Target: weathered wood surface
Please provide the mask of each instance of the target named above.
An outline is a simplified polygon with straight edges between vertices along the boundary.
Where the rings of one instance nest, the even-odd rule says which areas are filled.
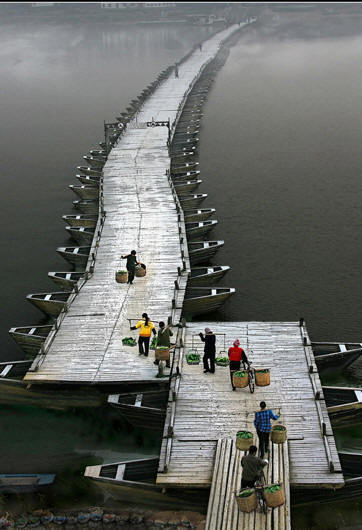
[[[233,438],[238,430],[246,428],[255,433],[253,422],[254,414],[262,400],[277,413],[280,407],[282,414],[280,420],[288,428],[290,471],[290,482],[292,486],[327,487],[340,487],[344,483],[334,439],[322,391],[318,373],[309,374],[309,360],[298,323],[289,322],[245,322],[199,322],[187,324],[182,369],[182,376],[174,405],[173,438],[163,440],[160,459],[160,468],[156,482],[168,486],[186,486],[211,487],[213,464],[217,443],[220,438]],[[252,395],[248,388],[232,391],[228,367],[216,367],[215,375],[203,373],[203,365],[187,365],[185,355],[195,346],[202,357],[203,346],[197,334],[208,326],[217,334],[217,353],[224,348],[224,334],[226,350],[237,337],[255,368],[269,368],[271,372],[271,385],[266,387],[256,387]],[[336,471],[330,473],[327,451]],[[166,437],[171,417],[168,413],[164,433]],[[321,400],[314,400],[315,389],[320,392]],[[322,423],[325,424],[326,436],[322,436]],[[167,472],[161,472],[166,465]]]
[[[166,174],[170,161],[167,146],[168,129],[164,127],[143,127],[144,122],[168,120],[174,121],[185,94],[203,67],[217,52],[221,42],[239,27],[234,25],[215,35],[203,44],[202,51],[196,50],[179,68],[179,78],[167,78],[145,103],[118,143],[112,150],[104,167],[104,181],[103,192],[106,215],[93,275],[84,285],[72,303],[46,355],[38,365],[36,371],[29,371],[24,379],[34,382],[86,382],[98,383],[122,381],[162,381],[155,378],[158,369],[153,365],[154,356],[139,357],[137,348],[123,347],[121,339],[126,336],[138,337],[138,332],[130,332],[128,319],[140,319],[143,312],[147,312],[153,321],[166,320],[171,315],[175,281],[177,277],[177,268],[183,265],[182,260],[176,206]],[[136,248],[138,259],[147,265],[147,275],[143,278],[136,278],[133,286],[115,283],[115,270],[125,268],[125,262],[119,257]],[[181,309],[174,311],[174,317],[180,317]]]
[[[248,513],[241,512],[238,508],[235,496],[241,489],[241,481],[242,471],[241,460],[245,453],[236,449],[234,439],[219,439],[216,452],[206,523],[206,530],[266,530],[277,529],[290,530],[291,526],[290,515],[290,498],[288,452],[288,444],[272,444],[269,459],[269,465],[264,468],[265,481],[266,485],[282,483],[285,491],[286,501],[284,505],[273,509],[269,509],[267,514],[256,511]]]

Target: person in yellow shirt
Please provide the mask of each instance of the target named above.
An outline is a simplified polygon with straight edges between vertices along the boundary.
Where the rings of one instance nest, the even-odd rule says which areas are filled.
[[[149,352],[149,345],[151,334],[152,333],[156,336],[156,332],[154,324],[150,320],[147,313],[142,313],[142,319],[136,325],[129,329],[134,330],[140,328],[140,332],[138,341],[139,349],[139,354],[147,357]]]

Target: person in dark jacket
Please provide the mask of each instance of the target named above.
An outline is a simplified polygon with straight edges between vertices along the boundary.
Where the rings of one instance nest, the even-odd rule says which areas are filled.
[[[242,474],[242,479],[241,488],[254,487],[256,480],[260,478],[264,466],[268,464],[268,460],[260,458],[256,456],[257,448],[255,445],[250,446],[248,455],[243,456],[241,460],[241,464],[243,469]]]
[[[201,339],[205,344],[204,351],[203,361],[204,367],[204,373],[215,373],[215,365],[216,343],[216,337],[214,333],[209,328],[205,328],[205,337],[201,331],[199,335]],[[210,360],[210,365],[209,363]]]
[[[240,346],[240,342],[237,338],[233,343],[233,347],[230,347],[228,351],[230,373],[231,383],[233,391],[235,390],[235,386],[233,384],[233,375],[235,371],[239,371],[241,366],[241,361],[242,361],[245,369],[245,365],[249,366],[249,362],[246,355],[244,350]]]
[[[132,250],[130,254],[123,256],[121,256],[121,259],[127,259],[127,263],[126,266],[128,273],[128,279],[127,283],[131,284],[132,285],[134,278],[136,265],[140,264],[137,260],[136,255],[136,251]]]
[[[171,346],[170,337],[173,336],[173,333],[169,327],[170,326],[165,326],[165,324],[162,320],[160,323],[159,321],[159,330],[157,336],[157,346],[164,346],[169,347]],[[166,367],[170,368],[170,360],[166,360]],[[154,364],[158,365],[160,361],[155,359]]]

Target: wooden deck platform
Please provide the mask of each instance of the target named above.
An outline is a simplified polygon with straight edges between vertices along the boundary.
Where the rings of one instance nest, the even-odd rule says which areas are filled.
[[[158,369],[153,365],[154,357],[139,357],[137,348],[123,346],[121,340],[127,336],[138,337],[138,332],[130,332],[128,319],[133,319],[133,326],[145,311],[155,323],[161,320],[167,321],[173,310],[174,283],[178,276],[178,267],[182,268],[185,257],[181,253],[179,226],[176,204],[166,173],[171,166],[167,145],[168,127],[147,127],[145,122],[169,120],[172,124],[185,101],[184,97],[197,79],[202,69],[217,52],[222,41],[239,28],[235,25],[220,32],[204,43],[201,51],[197,49],[179,68],[179,77],[175,79],[173,74],[163,82],[143,106],[137,117],[129,126],[117,145],[113,148],[104,167],[104,180],[103,191],[105,219],[97,251],[94,271],[75,297],[46,351],[36,359],[24,379],[32,383],[100,383],[132,381],[141,383],[163,381],[155,378]],[[121,261],[120,256],[128,253],[133,249],[137,249],[137,258],[147,265],[147,276],[135,279],[133,286],[115,283],[115,270],[125,268],[125,260]],[[178,309],[173,315],[180,317],[182,305],[180,298],[184,291],[185,277],[178,296]]]
[[[282,483],[284,488],[286,500],[285,504],[279,507],[270,510],[265,514],[258,510],[248,513],[241,512],[238,508],[234,495],[241,490],[241,476],[242,472],[241,461],[244,452],[237,450],[233,439],[219,439],[217,446],[206,523],[206,530],[264,530],[280,529],[291,530],[290,511],[289,470],[288,444],[272,444],[269,456],[269,465],[264,468],[265,485]]]
[[[294,322],[199,322],[187,324],[184,342],[181,380],[170,395],[169,405],[160,457],[160,466],[156,483],[166,486],[210,488],[212,481],[214,463],[218,439],[234,438],[237,431],[246,428],[254,432],[254,413],[263,399],[274,412],[282,411],[280,421],[287,426],[290,468],[290,487],[338,488],[343,486],[344,480],[318,374],[310,346],[304,344],[308,341],[305,328]],[[256,387],[253,395],[247,388],[232,392],[228,367],[216,367],[215,374],[203,374],[203,365],[186,365],[185,354],[195,347],[201,354],[204,348],[197,334],[208,326],[217,334],[217,352],[228,348],[235,339],[239,339],[254,367],[271,369],[271,385],[266,387]]]

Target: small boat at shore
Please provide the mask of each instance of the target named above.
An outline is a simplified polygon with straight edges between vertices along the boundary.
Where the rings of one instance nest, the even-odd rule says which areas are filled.
[[[73,201],[73,206],[77,209],[83,213],[88,213],[93,214],[98,213],[99,207],[99,201],[97,200],[75,200],[77,201]]]
[[[97,186],[88,185],[82,184],[84,185],[69,185],[69,188],[80,197],[81,200],[94,200],[98,199],[99,195],[99,187]]]
[[[205,208],[203,209],[184,209],[184,216],[185,222],[198,222],[206,220],[210,218],[216,211],[214,208]]]
[[[360,388],[348,387],[322,386],[323,393],[326,403],[329,416],[333,425],[353,425],[362,419],[362,391]]]
[[[85,271],[81,272],[48,272],[48,277],[52,280],[64,290],[67,291],[72,291],[80,279],[85,277],[86,273]]]
[[[86,214],[84,215],[63,215],[62,218],[67,225],[79,227],[84,226],[84,227],[95,228],[97,223],[98,218],[98,214]]]
[[[77,169],[83,174],[93,176],[101,176],[102,174],[102,169],[97,169],[85,166],[77,166]]]
[[[135,427],[150,429],[156,431],[162,431],[164,427],[164,423],[166,414],[166,409],[169,391],[167,390],[153,391],[123,394],[113,394],[108,396],[108,404],[118,409],[123,417],[124,417]]]
[[[210,258],[214,256],[219,249],[224,245],[224,240],[219,240],[217,241],[208,241],[190,242],[188,243],[189,257],[191,265],[202,263],[206,263]]]
[[[72,292],[65,292],[61,292],[45,293],[36,293],[27,295],[26,298],[28,301],[34,305],[45,314],[55,318],[59,315],[61,311],[67,307],[67,302]]]
[[[183,195],[179,197],[180,204],[183,209],[194,208],[198,206],[207,198],[207,194],[191,194],[189,195]]]
[[[140,486],[153,488],[155,486],[151,483],[144,483],[139,481],[154,479],[158,469],[159,457],[151,457],[151,458],[132,460],[121,462],[95,466],[87,466],[84,472],[84,476],[89,478],[96,479],[107,482],[112,482],[126,485],[132,487],[136,487]]]
[[[235,288],[229,288],[217,287],[213,288],[205,287],[187,287],[183,305],[183,314],[190,316],[213,312],[218,310],[228,299],[231,295],[235,293]]]
[[[293,493],[291,500],[292,507],[303,506],[312,503],[325,504],[345,500],[349,501],[353,498],[360,497],[362,489],[362,476],[346,479],[343,487],[336,489],[323,488],[317,489],[297,488],[293,489]]]
[[[97,187],[100,185],[101,177],[98,176],[82,175],[77,174],[76,177],[81,183],[82,184],[94,186],[98,186]]]
[[[192,267],[191,271],[189,276],[187,285],[192,287],[197,286],[208,286],[218,281],[230,270],[229,266],[206,266],[204,267]]]
[[[80,266],[85,267],[87,263],[91,246],[79,246],[77,247],[57,247],[56,252],[73,265],[76,266]]]
[[[80,245],[88,245],[92,243],[95,231],[94,229],[83,227],[78,227],[66,226],[65,228],[69,235],[71,237]]]
[[[171,168],[171,176],[173,176],[189,172],[190,171],[196,171],[198,166],[199,166],[199,162],[189,162],[191,163],[186,163],[179,165],[172,165]]]
[[[181,183],[175,182],[174,185],[175,190],[178,195],[182,194],[186,194],[191,192],[195,190],[202,182],[202,180],[192,180],[190,181],[185,181]]]
[[[10,328],[9,333],[14,340],[25,353],[29,355],[36,355],[39,351],[42,345],[45,341],[52,328],[52,325],[45,325],[41,326],[36,326],[14,327]]]
[[[103,157],[83,156],[83,158],[88,165],[88,167],[94,168],[96,169],[97,168],[102,169],[106,161],[106,159],[107,158]]]
[[[176,175],[172,175],[171,177],[175,184],[181,180],[188,180],[186,181],[197,179],[199,178],[200,172],[199,170],[195,170],[193,171],[187,171],[183,173],[180,173]]]
[[[55,474],[0,474],[0,494],[12,494],[27,493],[39,490],[51,485],[54,481],[56,476]]]
[[[206,221],[197,222],[189,223],[185,223],[186,231],[186,235],[189,240],[197,237],[201,237],[207,234],[218,224],[218,220],[210,220]]]
[[[90,150],[89,152],[92,157],[108,158],[107,157],[107,151],[103,149],[99,150]]]
[[[188,160],[188,158],[195,155],[195,152],[193,151],[189,151],[185,152],[181,151],[177,151],[170,154],[171,163],[175,162],[175,161],[179,163],[180,161],[184,160]]]
[[[356,360],[359,358],[362,353],[362,343],[348,343],[326,342],[312,342],[311,344],[315,360],[320,369],[336,366],[341,369],[345,369]]]

